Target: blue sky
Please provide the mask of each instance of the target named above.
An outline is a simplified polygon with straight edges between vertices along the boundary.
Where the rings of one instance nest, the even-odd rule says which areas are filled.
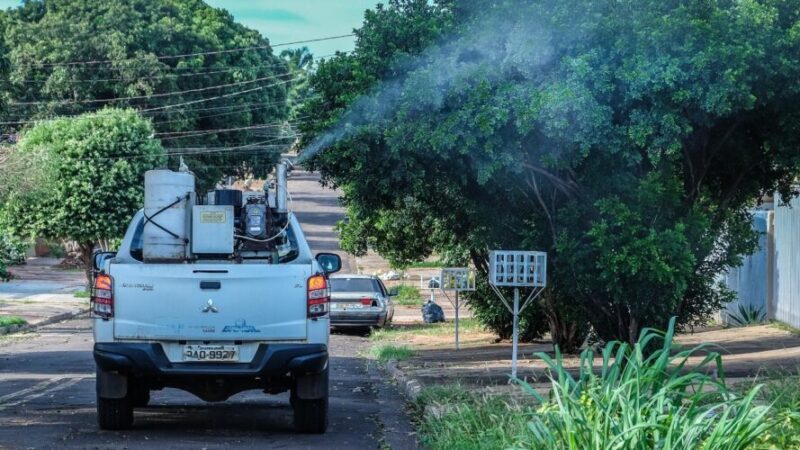
[[[212,6],[226,9],[233,14],[237,21],[259,31],[273,43],[291,42],[329,36],[348,34],[362,23],[364,10],[374,7],[379,0],[205,0]],[[316,56],[328,55],[338,50],[348,51],[353,49],[354,42],[352,38],[306,44]],[[0,9],[20,5],[20,0],[0,0]]]

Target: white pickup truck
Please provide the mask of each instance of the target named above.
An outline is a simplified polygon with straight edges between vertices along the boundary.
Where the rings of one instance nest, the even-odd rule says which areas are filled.
[[[296,218],[288,211],[280,228],[282,246],[265,257],[241,257],[263,254],[253,250],[243,231],[251,223],[246,212],[240,212],[241,222],[233,232],[241,241],[232,254],[196,255],[179,262],[149,262],[146,256],[145,224],[156,220],[144,207],[133,219],[117,252],[96,254],[95,261],[97,273],[92,294],[94,326],[98,423],[102,429],[125,429],[133,424],[133,408],[147,406],[151,391],[171,387],[185,390],[207,401],[223,401],[243,390],[259,389],[269,394],[291,391],[295,427],[298,432],[323,433],[327,427],[328,393],[329,289],[327,275],[340,270],[341,260],[336,254],[320,254],[314,257]],[[220,212],[205,217],[222,222]]]

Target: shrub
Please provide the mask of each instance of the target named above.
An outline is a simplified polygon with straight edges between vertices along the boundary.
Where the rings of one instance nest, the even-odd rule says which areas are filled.
[[[527,384],[520,383],[541,404],[520,444],[527,448],[572,449],[598,448],[641,449],[744,449],[758,441],[775,423],[767,417],[771,407],[755,404],[760,387],[755,386],[742,395],[726,388],[720,355],[703,345],[687,350],[673,352],[675,321],[673,317],[666,333],[645,329],[635,346],[617,342],[608,343],[603,350],[600,367],[596,367],[593,351],[588,349],[581,354],[579,374],[574,378],[564,366],[561,354],[557,351],[554,359],[542,352],[537,355],[547,363],[551,390],[547,399]],[[689,370],[686,365],[692,357],[698,358],[699,364]]]
[[[729,314],[729,318],[733,324],[740,326],[754,325],[762,323],[766,320],[766,315],[762,307],[757,308],[752,305],[744,306],[746,305],[738,304],[738,312]]]
[[[422,298],[418,288],[410,285],[401,285],[397,287],[398,294],[394,300],[396,304],[406,306],[416,306],[422,304]]]

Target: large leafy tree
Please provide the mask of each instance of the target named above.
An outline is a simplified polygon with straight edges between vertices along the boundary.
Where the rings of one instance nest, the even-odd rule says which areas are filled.
[[[43,121],[26,131],[20,143],[15,147],[8,163],[2,169],[3,184],[11,184],[15,189],[6,190],[4,216],[13,235],[75,240],[80,246],[88,278],[90,274],[92,253],[99,242],[122,237],[133,213],[143,206],[144,172],[166,163],[164,150],[158,141],[153,138],[153,128],[149,120],[143,118],[134,111],[108,108],[94,113],[87,113],[75,118],[65,118]],[[29,177],[38,177],[47,182],[39,182],[20,189]]]
[[[795,82],[800,69],[800,12],[792,2],[564,1],[482,1],[435,3],[407,0],[368,13],[354,53],[321,64],[311,83],[322,98],[309,103],[307,112],[316,116],[304,128],[311,150],[331,145],[312,159],[329,181],[342,186],[350,217],[342,228],[348,248],[360,252],[370,243],[398,262],[424,257],[432,251],[462,251],[483,272],[488,249],[511,246],[547,250],[550,255],[550,286],[537,313],[546,315],[557,342],[574,347],[589,322],[599,338],[634,342],[643,326],[663,326],[673,314],[684,327],[701,323],[731,295],[714,282],[716,276],[755,248],[747,211],[762,195],[778,190],[787,196],[800,159],[800,86]],[[472,298],[483,319],[501,332],[509,321],[487,295]]]
[[[10,72],[2,93],[10,102],[4,121],[10,122],[80,114],[108,106],[136,108],[152,119],[156,134],[171,151],[191,154],[190,165],[205,185],[214,184],[226,175],[266,175],[281,149],[293,140],[285,136],[281,123],[287,116],[286,96],[292,76],[284,62],[273,53],[268,41],[257,32],[236,23],[227,11],[212,8],[200,0],[31,0],[2,14],[7,25],[3,34]],[[26,123],[8,125],[5,130],[23,129]]]

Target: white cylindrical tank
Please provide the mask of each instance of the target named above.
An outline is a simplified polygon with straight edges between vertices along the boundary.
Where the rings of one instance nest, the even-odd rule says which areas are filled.
[[[193,174],[186,172],[175,172],[168,170],[150,170],[145,173],[145,203],[144,207],[145,223],[143,234],[143,256],[145,261],[152,262],[183,261],[186,257],[188,234],[187,220],[191,209],[189,194],[195,192],[195,178]]]

